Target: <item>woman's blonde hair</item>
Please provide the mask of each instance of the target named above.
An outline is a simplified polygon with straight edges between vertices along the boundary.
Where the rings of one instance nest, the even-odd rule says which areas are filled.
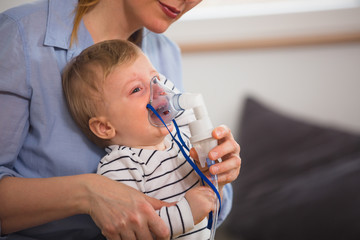
[[[76,8],[75,9],[75,15],[73,25],[73,27],[70,39],[70,46],[75,43],[77,42],[78,38],[77,32],[83,17],[87,13],[91,10],[98,4],[100,0],[78,0],[78,3]],[[131,35],[128,40],[134,43],[139,46],[141,46],[143,32],[142,28]]]
[[[134,62],[141,53],[141,50],[134,44],[128,41],[118,40],[107,40],[93,45],[86,49],[73,59],[69,63],[65,68],[62,74],[62,84],[69,111],[75,121],[86,136],[100,147],[104,147],[108,145],[108,141],[99,138],[89,129],[89,120],[93,117],[97,116],[98,109],[103,106],[103,85],[107,76],[110,74],[115,67]]]

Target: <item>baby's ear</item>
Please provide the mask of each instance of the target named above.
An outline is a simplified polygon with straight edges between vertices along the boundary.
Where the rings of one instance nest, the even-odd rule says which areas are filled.
[[[107,121],[105,117],[92,117],[89,121],[89,127],[92,132],[97,136],[102,139],[111,139],[116,136],[115,135],[116,132],[115,129],[109,121]]]

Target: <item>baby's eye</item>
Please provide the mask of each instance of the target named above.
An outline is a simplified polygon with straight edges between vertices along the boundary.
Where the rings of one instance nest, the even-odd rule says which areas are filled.
[[[133,94],[142,90],[141,89],[140,87],[135,87],[137,88],[133,89],[132,94]]]

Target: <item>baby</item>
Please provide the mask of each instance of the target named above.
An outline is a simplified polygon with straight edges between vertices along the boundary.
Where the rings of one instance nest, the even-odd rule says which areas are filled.
[[[98,43],[85,50],[68,64],[63,73],[63,87],[70,113],[75,121],[87,137],[101,147],[105,148],[107,154],[100,161],[97,173],[130,186],[152,197],[169,202],[173,202],[174,206],[161,208],[158,213],[170,229],[171,238],[180,237],[184,239],[209,239],[210,231],[206,228],[207,224],[206,215],[215,208],[216,197],[212,189],[200,185],[199,177],[181,154],[179,148],[171,138],[165,126],[155,126],[149,122],[147,106],[150,99],[150,80],[155,79],[170,88],[175,89],[172,83],[157,72],[139,47],[127,41],[117,40],[112,40]],[[176,117],[183,138],[190,149],[189,132],[187,124],[195,118],[190,112],[186,111]],[[173,131],[173,125],[168,125],[169,130]]]

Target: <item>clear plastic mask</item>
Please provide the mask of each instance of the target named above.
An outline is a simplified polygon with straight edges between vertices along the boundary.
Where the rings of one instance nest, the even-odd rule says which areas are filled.
[[[176,94],[175,92],[164,85],[157,76],[156,76],[151,79],[150,86],[150,104],[162,118],[166,125],[170,125],[172,121],[179,112],[179,109],[174,108],[174,103],[180,94]],[[151,124],[157,127],[163,127],[164,125],[155,113],[148,109],[148,117]],[[166,79],[164,76],[160,75],[161,81]]]

